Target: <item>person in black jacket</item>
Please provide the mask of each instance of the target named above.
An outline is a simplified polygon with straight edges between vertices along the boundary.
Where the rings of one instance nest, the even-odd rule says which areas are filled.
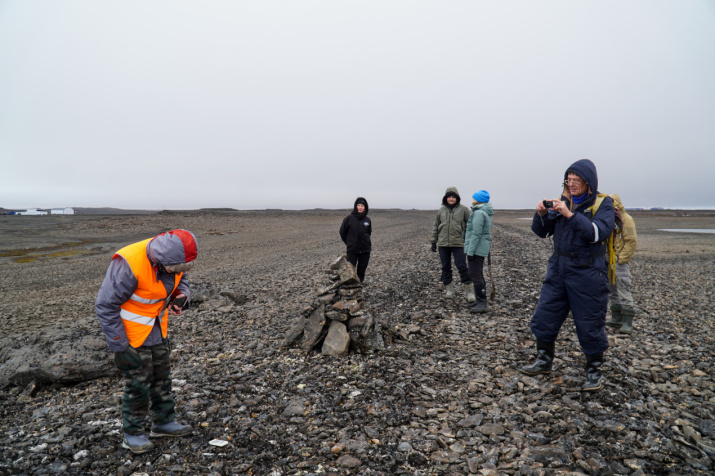
[[[366,199],[362,197],[358,197],[355,201],[353,210],[351,214],[344,218],[339,231],[342,241],[347,245],[347,251],[346,253],[348,261],[356,267],[357,275],[362,283],[365,278],[365,272],[369,263],[371,248],[371,241],[370,236],[372,232],[371,220],[367,216],[369,208]]]

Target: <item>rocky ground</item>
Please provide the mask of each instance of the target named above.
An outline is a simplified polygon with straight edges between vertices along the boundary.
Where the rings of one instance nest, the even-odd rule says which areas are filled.
[[[715,278],[715,236],[661,232],[660,228],[715,228],[714,214],[635,213],[641,243],[632,264],[638,312],[631,337],[609,333],[611,345],[604,365],[607,387],[594,395],[581,395],[584,361],[570,320],[558,340],[554,373],[534,379],[520,374],[518,368],[533,358],[534,346],[528,322],[536,304],[551,245],[528,231],[530,212],[497,212],[495,217],[492,272],[496,295],[488,314],[472,315],[465,311],[463,288],[455,301],[444,300],[439,283],[439,258],[427,245],[434,212],[372,211],[374,250],[363,291],[365,303],[383,325],[386,350],[339,359],[282,345],[292,322],[327,281],[324,270],[344,251],[336,230],[347,211],[260,212],[204,211],[137,215],[54,217],[0,217],[0,474],[153,474],[274,475],[345,474],[381,475],[518,474],[703,474],[715,472],[714,298]],[[123,385],[103,345],[92,306],[113,250],[171,228],[188,228],[198,236],[200,257],[190,278],[194,291],[194,306],[171,324],[173,373],[179,418],[196,429],[191,437],[155,440],[156,451],[138,457],[121,448],[120,397]]]

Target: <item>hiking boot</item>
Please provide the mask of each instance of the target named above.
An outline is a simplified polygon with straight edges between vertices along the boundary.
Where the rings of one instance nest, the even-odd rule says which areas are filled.
[[[537,356],[536,360],[532,365],[521,367],[521,373],[531,376],[541,374],[548,374],[551,372],[553,363],[555,348],[555,342],[546,342],[536,338]]]
[[[173,437],[177,437],[186,435],[192,432],[192,428],[188,425],[183,425],[174,421],[168,423],[160,425],[156,424],[152,424],[150,436],[153,437],[161,437],[166,436]]]
[[[632,334],[632,321],[634,317],[635,312],[633,308],[624,306],[622,310],[622,318],[623,320],[621,325],[617,332],[620,334]]]
[[[582,391],[594,392],[602,389],[604,385],[605,380],[601,373],[600,367],[603,365],[603,354],[598,354],[596,355],[586,355],[586,381],[582,387]]]
[[[476,299],[475,304],[469,308],[469,313],[483,313],[488,311],[488,305],[486,297],[477,296]]]
[[[147,438],[145,434],[135,435],[125,434],[124,435],[123,441],[121,446],[126,449],[128,449],[134,454],[141,454],[146,453],[153,450],[154,446],[152,442]]]
[[[455,297],[455,295],[454,284],[452,283],[445,285],[445,298],[450,299],[456,298]]]
[[[620,304],[615,304],[611,306],[611,317],[606,323],[606,325],[615,329],[619,329],[622,325],[623,322],[622,307]]]

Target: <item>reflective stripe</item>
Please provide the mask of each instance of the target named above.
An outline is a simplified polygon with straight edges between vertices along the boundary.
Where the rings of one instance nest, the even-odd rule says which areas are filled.
[[[149,299],[143,298],[135,294],[133,294],[130,298],[131,300],[142,303],[147,304],[153,304],[164,301],[164,299]]]
[[[140,324],[150,326],[154,326],[154,318],[140,315],[121,309],[120,311],[120,315],[122,319],[134,322]]]

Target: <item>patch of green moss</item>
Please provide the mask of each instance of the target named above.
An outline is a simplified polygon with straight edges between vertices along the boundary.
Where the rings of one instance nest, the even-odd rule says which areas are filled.
[[[38,259],[49,259],[65,257],[83,254],[91,254],[90,251],[75,250],[67,249],[96,242],[96,240],[83,240],[78,242],[70,242],[57,245],[42,247],[0,251],[0,258],[5,257],[14,257],[15,262],[20,263],[36,261]],[[50,252],[55,251],[54,254]]]
[[[32,262],[37,260],[37,257],[35,256],[24,256],[26,257],[16,258],[14,261],[18,263],[23,263]]]

